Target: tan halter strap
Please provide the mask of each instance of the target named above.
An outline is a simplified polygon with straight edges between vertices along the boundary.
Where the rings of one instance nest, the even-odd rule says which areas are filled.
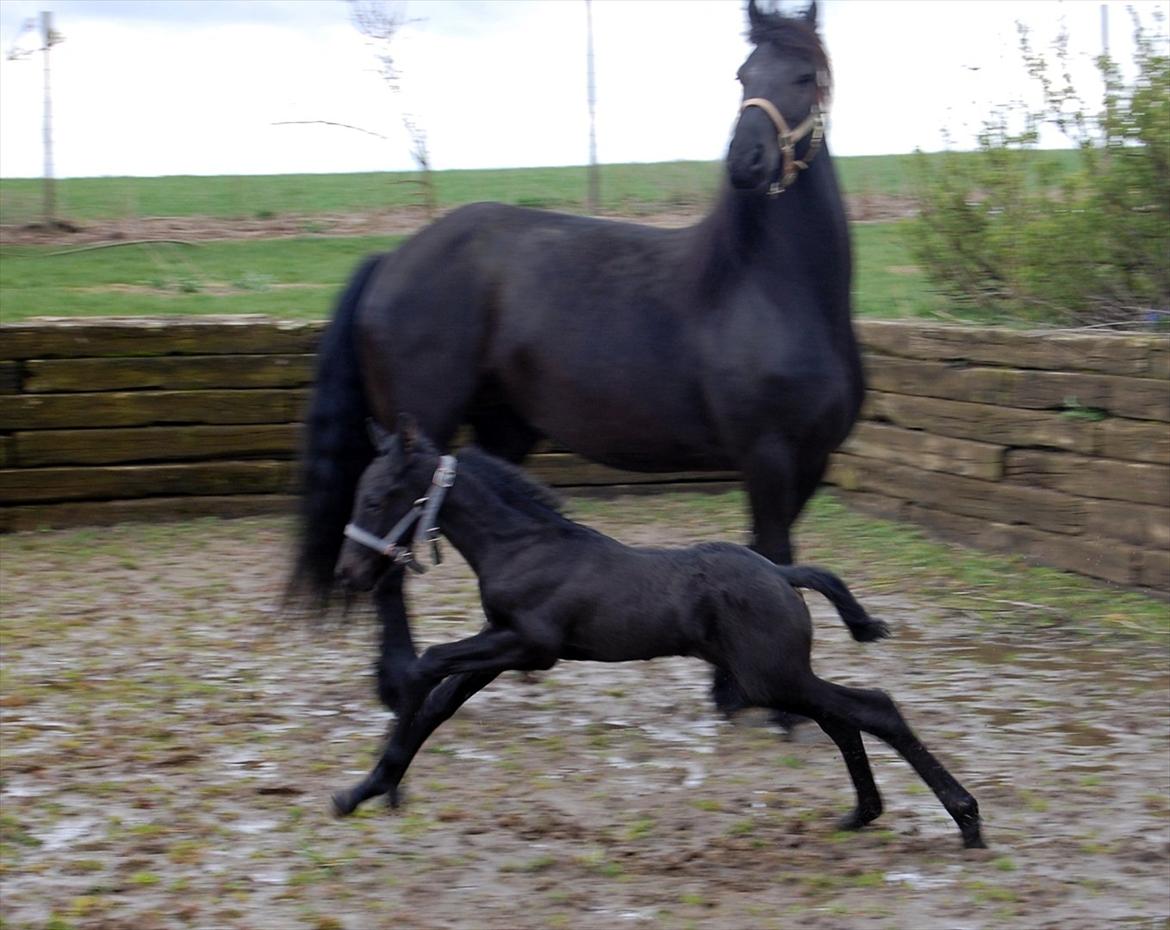
[[[777,107],[765,98],[756,97],[745,99],[741,106],[741,113],[750,107],[760,108],[768,115],[777,131],[777,139],[782,159],[780,178],[772,182],[768,192],[769,196],[776,196],[788,188],[796,179],[800,170],[806,169],[821,146],[824,135],[824,120],[819,101],[813,104],[808,115],[795,129],[791,129]],[[811,133],[811,141],[803,159],[796,159],[795,154],[796,144]]]

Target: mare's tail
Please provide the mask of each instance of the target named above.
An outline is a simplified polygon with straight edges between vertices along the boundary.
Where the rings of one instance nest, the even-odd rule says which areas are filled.
[[[834,606],[855,640],[862,642],[874,641],[888,636],[890,631],[886,622],[872,618],[854,597],[845,584],[834,573],[811,565],[776,565],[777,569],[791,585],[816,591],[826,597]]]
[[[300,602],[319,612],[327,609],[334,587],[334,568],[343,540],[343,530],[352,510],[353,498],[360,475],[375,455],[366,430],[369,408],[364,392],[355,344],[354,326],[360,297],[383,255],[365,258],[347,284],[319,344],[315,384],[306,422],[300,467],[300,512],[296,557],[285,591],[286,602]]]

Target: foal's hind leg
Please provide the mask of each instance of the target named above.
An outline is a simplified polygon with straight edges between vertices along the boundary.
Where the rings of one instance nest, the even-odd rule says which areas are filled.
[[[752,530],[751,548],[776,564],[789,565],[793,562],[791,527],[811,492],[807,480],[802,481],[798,455],[791,442],[774,434],[759,438],[744,459],[743,468],[751,514]],[[711,693],[716,706],[727,716],[751,705],[734,679],[727,670],[716,668]],[[780,710],[773,710],[773,720],[787,731],[806,718]]]
[[[871,733],[892,746],[914,769],[935,794],[959,827],[964,845],[969,848],[983,848],[980,813],[976,800],[924,746],[909,726],[890,697],[882,691],[850,688],[815,678],[806,693],[807,707],[804,712],[816,719]]]
[[[859,830],[882,814],[883,806],[880,794],[875,783],[867,754],[862,741],[860,732],[855,728],[829,720],[818,720],[819,724],[839,748],[846,764],[857,794],[857,807],[838,821],[839,828],[843,830]]]

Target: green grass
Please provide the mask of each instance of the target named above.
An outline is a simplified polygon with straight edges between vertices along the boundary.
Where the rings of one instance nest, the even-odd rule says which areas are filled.
[[[1165,601],[1058,570],[1032,566],[1017,557],[982,552],[934,540],[917,527],[853,512],[832,495],[818,494],[805,512],[795,530],[804,558],[831,566],[854,566],[871,593],[877,593],[876,579],[896,579],[887,586],[890,593],[909,591],[928,592],[934,605],[963,610],[992,620],[1003,617],[1016,626],[1026,619],[1034,626],[1055,625],[1065,628],[1139,636],[1167,645],[1170,641],[1170,606]]]
[[[361,173],[356,174],[131,178],[118,177],[63,179],[58,182],[59,215],[75,222],[144,216],[205,216],[223,218],[264,218],[362,212],[421,203],[415,173]],[[587,174],[582,166],[514,169],[441,171],[433,174],[440,208],[484,200],[570,210],[584,210]],[[714,162],[672,162],[668,163],[600,166],[604,209],[637,212],[708,202],[717,187],[720,167]],[[36,222],[41,206],[41,185],[37,179],[0,179],[0,224]]]
[[[308,237],[272,240],[217,240],[188,246],[154,243],[57,255],[58,246],[6,246],[0,266],[0,321],[12,322],[37,316],[159,315],[262,313],[283,318],[322,318],[330,312],[335,295],[362,256],[396,246],[402,237]],[[856,271],[855,309],[859,316],[894,318],[932,315],[942,304],[908,254],[901,223],[860,224],[854,227]]]
[[[35,316],[68,316],[233,313],[263,313],[286,318],[323,318],[360,255],[397,246],[400,237],[330,237],[317,235],[323,216],[374,211],[418,202],[418,189],[407,172],[374,174],[64,179],[57,184],[61,216],[80,223],[145,216],[205,216],[217,219],[295,217],[306,235],[295,239],[211,241],[189,246],[161,244],[130,245],[66,255],[50,255],[66,247],[2,246],[0,258],[0,321],[11,322]],[[955,313],[931,288],[910,256],[902,223],[855,223],[856,315],[883,318],[930,317]],[[435,172],[441,209],[479,199],[573,211],[584,210],[585,172],[579,167]],[[719,182],[720,166],[712,161],[601,166],[604,209],[629,214],[708,204]],[[911,196],[913,183],[912,154],[836,159],[845,192],[855,195]],[[40,182],[33,179],[0,179],[0,224],[35,222],[40,206]],[[1039,152],[1034,158],[1068,163],[1075,152]]]
[[[12,322],[34,316],[67,316],[238,313],[263,313],[284,318],[318,318],[328,314],[336,292],[361,257],[397,244],[399,237],[323,238],[269,240],[220,240],[188,246],[155,243],[53,256],[56,247],[8,247],[0,264],[0,320]]]
[[[414,172],[378,173],[135,178],[131,177],[72,178],[56,182],[60,216],[76,222],[146,216],[194,216],[256,218],[362,212],[420,203]],[[433,174],[440,207],[482,200],[573,210],[584,210],[587,171],[582,166],[442,171]],[[669,162],[600,166],[603,209],[636,212],[708,203],[718,186],[721,168],[718,162]],[[849,195],[910,197],[914,194],[913,154],[843,157],[834,158],[844,191]],[[0,224],[32,223],[41,217],[41,183],[38,179],[0,179]],[[1077,155],[1068,151],[1044,151],[1026,154],[1031,159],[1070,167]],[[977,157],[973,152],[958,157]]]

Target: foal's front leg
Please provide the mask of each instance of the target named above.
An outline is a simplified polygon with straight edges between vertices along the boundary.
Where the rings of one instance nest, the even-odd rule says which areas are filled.
[[[464,673],[450,676],[429,692],[421,708],[413,718],[413,724],[405,735],[402,746],[393,752],[389,743],[372,772],[353,788],[335,793],[332,799],[335,813],[339,816],[346,816],[365,800],[385,793],[392,808],[398,805],[398,786],[411,761],[426,740],[436,728],[453,715],[467,700],[497,677],[494,673]]]
[[[396,726],[379,760],[369,775],[355,787],[334,796],[334,809],[341,817],[350,813],[360,804],[373,796],[389,794],[392,806],[397,803],[397,788],[412,758],[430,733],[469,697],[504,671],[546,669],[556,663],[556,654],[535,645],[510,630],[490,628],[464,640],[432,647],[422,654],[407,671]],[[463,676],[460,682],[445,691],[434,686],[449,676]],[[433,702],[422,703],[437,691]]]

